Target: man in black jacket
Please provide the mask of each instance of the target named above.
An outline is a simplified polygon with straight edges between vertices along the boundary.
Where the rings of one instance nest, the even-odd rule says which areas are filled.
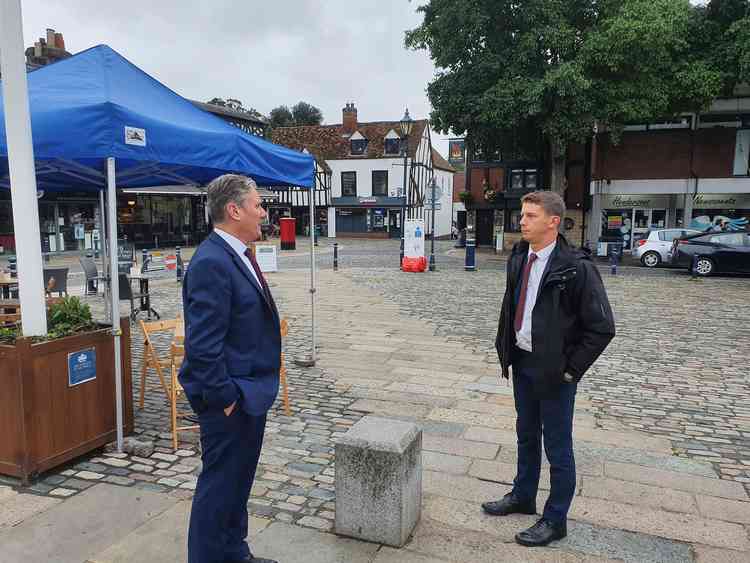
[[[562,198],[554,192],[543,191],[528,194],[522,198],[522,218],[520,223],[523,241],[515,245],[507,264],[507,284],[500,315],[496,346],[504,378],[508,378],[512,366],[518,450],[517,472],[512,491],[499,500],[486,502],[481,506],[488,514],[502,516],[514,513],[535,514],[537,493],[540,475],[542,437],[550,468],[551,490],[541,519],[532,527],[516,535],[518,544],[529,546],[543,546],[567,536],[566,518],[575,490],[576,479],[572,440],[574,401],[578,382],[615,335],[614,319],[599,272],[586,253],[570,246],[558,232],[565,208]]]

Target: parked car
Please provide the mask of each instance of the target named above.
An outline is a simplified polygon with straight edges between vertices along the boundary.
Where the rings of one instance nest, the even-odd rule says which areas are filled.
[[[674,239],[683,238],[701,233],[701,231],[688,229],[678,229],[664,229],[652,230],[648,232],[645,238],[637,241],[637,245],[633,255],[640,260],[642,265],[649,267],[656,267],[663,263],[669,265],[669,255]]]
[[[716,273],[750,273],[750,231],[727,231],[725,232],[712,232],[675,239],[671,251],[671,263],[676,266],[691,268],[694,254],[698,256],[695,269],[697,275],[706,276]]]

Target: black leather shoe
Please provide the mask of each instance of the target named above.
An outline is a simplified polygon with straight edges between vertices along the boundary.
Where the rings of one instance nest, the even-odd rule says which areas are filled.
[[[516,513],[523,514],[536,514],[535,502],[522,502],[517,499],[512,492],[505,495],[502,499],[494,501],[489,501],[482,504],[483,510],[488,514],[495,516],[503,516]]]
[[[542,518],[538,522],[528,529],[516,534],[515,541],[521,545],[531,547],[545,546],[554,541],[559,540],[567,536],[567,528],[566,523],[558,524],[546,519]]]

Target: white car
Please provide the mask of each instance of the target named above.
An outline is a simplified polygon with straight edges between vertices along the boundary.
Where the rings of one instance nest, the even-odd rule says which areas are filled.
[[[672,247],[672,243],[674,239],[689,236],[695,234],[699,234],[701,231],[690,229],[675,229],[665,229],[651,230],[644,239],[638,240],[633,255],[641,261],[642,265],[649,267],[656,267],[663,263],[669,264],[669,258],[668,254]]]

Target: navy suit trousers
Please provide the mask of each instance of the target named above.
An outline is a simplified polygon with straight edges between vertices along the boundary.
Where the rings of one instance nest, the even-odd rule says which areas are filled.
[[[543,512],[543,517],[556,523],[565,522],[575,492],[576,476],[572,439],[572,432],[575,396],[577,388],[577,383],[564,383],[555,395],[548,399],[535,398],[531,377],[534,369],[528,361],[520,360],[513,363],[513,383],[515,406],[517,414],[516,425],[518,453],[517,471],[513,491],[517,498],[526,501],[536,501],[541,469],[541,448],[543,444],[550,467],[551,490]]]
[[[248,532],[248,517],[247,504],[260,455],[267,415],[251,416],[242,411],[238,402],[230,416],[226,416],[222,410],[212,410],[199,414],[203,469],[198,479],[192,506],[188,538],[188,563],[223,563],[229,561],[240,561],[249,557],[250,550],[246,540]]]

